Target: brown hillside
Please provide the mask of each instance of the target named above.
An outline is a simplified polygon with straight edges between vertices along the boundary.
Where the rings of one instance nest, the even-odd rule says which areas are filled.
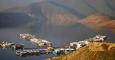
[[[110,20],[109,19],[109,18],[104,16],[100,16],[92,15],[90,16],[89,16],[85,18],[82,20],[80,20],[80,24],[81,23],[90,27],[94,29],[99,29],[104,26],[102,25]]]
[[[99,30],[101,29],[105,29],[109,30],[113,32],[115,32],[115,20],[110,20],[108,17],[104,16],[96,15],[92,15],[90,16],[89,16],[85,18],[84,19],[79,21],[80,23],[85,25],[91,28]]]
[[[84,47],[80,49],[79,50],[65,56],[58,57],[51,59],[54,60],[115,60],[115,43],[99,43],[95,42],[90,44],[89,45],[89,46]]]
[[[113,21],[106,22],[104,26],[103,27],[110,30],[111,31],[115,32],[115,20],[111,20]]]

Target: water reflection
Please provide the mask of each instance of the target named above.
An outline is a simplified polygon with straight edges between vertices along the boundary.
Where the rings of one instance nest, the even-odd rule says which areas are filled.
[[[51,54],[47,55],[40,55],[36,56],[38,55],[34,56],[22,57],[20,57],[15,55],[15,51],[14,51],[11,49],[0,49],[0,59],[3,60],[15,60],[13,59],[20,60],[45,60],[43,59],[53,56]]]

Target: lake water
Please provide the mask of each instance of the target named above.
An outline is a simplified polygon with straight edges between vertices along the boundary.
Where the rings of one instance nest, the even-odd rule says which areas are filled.
[[[60,47],[67,43],[81,40],[87,39],[96,35],[97,34],[96,31],[89,28],[80,24],[77,24],[73,26],[69,26],[61,29],[55,29],[51,32],[48,33],[50,34],[43,34],[39,35],[41,36],[45,39],[50,41],[53,42],[54,46],[59,47]],[[34,48],[35,46],[30,42],[19,39],[19,38],[18,34],[24,31],[20,30],[22,29],[14,28],[8,28],[4,29],[0,29],[0,41],[5,41],[17,43],[21,43],[25,45],[26,48]],[[34,56],[28,57],[22,57],[16,56],[15,52],[10,49],[6,50],[8,49],[0,49],[0,60],[43,60],[47,58],[54,56],[49,54],[50,55],[47,55]],[[107,31],[99,31],[98,33],[103,35],[107,35],[108,37],[107,41],[108,39],[108,41],[115,42],[115,36],[114,38],[115,34],[114,33]],[[56,35],[59,33],[54,33],[57,31],[61,31],[63,35],[64,33],[65,35],[64,34],[63,37],[60,32],[60,35]],[[68,33],[65,34],[65,32],[63,31],[70,29],[70,31],[67,31]],[[85,31],[80,31],[83,30]],[[73,31],[75,32],[72,32]]]
[[[37,56],[32,56],[24,57],[16,56],[15,51],[14,51],[10,49],[0,49],[0,60],[43,60],[54,55],[49,54],[47,55],[37,55],[39,56],[35,55]]]

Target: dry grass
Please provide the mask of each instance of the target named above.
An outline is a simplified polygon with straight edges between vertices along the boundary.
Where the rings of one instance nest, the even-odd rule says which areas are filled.
[[[69,54],[65,56],[55,57],[57,58],[53,58],[50,60],[115,60],[115,43],[108,43],[104,42],[102,43],[96,42],[92,42],[94,43],[89,44],[89,46],[86,46],[82,48],[77,51],[73,51],[75,52]]]

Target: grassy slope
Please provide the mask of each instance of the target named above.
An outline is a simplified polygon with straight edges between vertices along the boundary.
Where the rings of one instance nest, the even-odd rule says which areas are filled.
[[[103,42],[105,43],[99,43],[95,42],[90,44],[88,45],[90,46],[86,46],[80,49],[79,50],[69,54],[65,56],[61,56],[50,59],[48,60],[115,60],[115,43],[109,43]]]

